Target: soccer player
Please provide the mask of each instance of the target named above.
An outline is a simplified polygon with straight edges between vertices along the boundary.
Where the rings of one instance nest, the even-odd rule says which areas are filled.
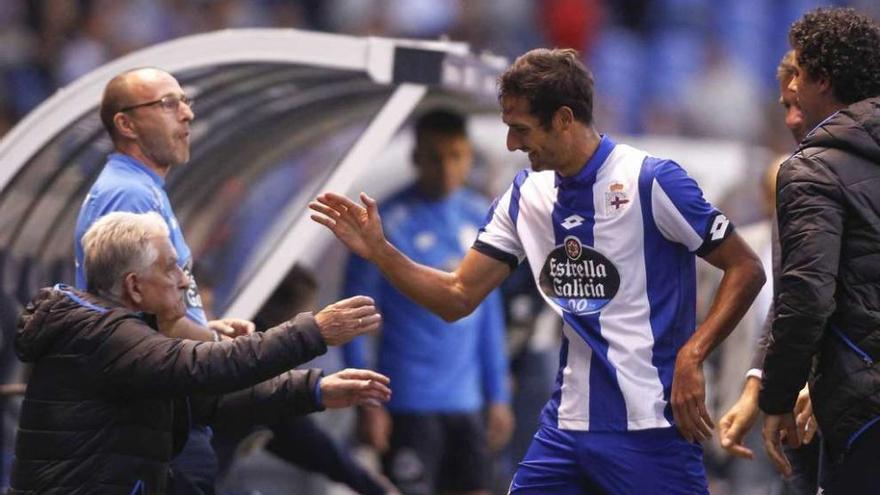
[[[326,226],[354,252],[374,263],[401,292],[451,322],[468,314],[526,257],[544,297],[565,321],[557,385],[542,414],[542,424],[512,481],[511,494],[640,493],[689,494],[708,492],[700,442],[710,437],[714,425],[706,410],[702,362],[738,321],[766,279],[760,261],[736,233],[728,219],[705,200],[698,186],[677,164],[615,142],[595,130],[592,117],[593,79],[574,50],[536,49],[518,58],[499,80],[502,121],[508,126],[507,147],[528,153],[532,169],[519,172],[510,188],[496,200],[476,241],[457,268],[449,273],[415,263],[386,241],[375,201],[362,192],[363,207],[338,194],[326,193],[310,204],[314,220]],[[695,329],[695,254],[725,271],[709,316]]]

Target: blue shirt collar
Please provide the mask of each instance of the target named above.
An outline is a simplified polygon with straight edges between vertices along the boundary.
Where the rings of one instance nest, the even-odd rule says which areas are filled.
[[[593,181],[598,170],[606,160],[616,145],[607,135],[602,135],[599,144],[596,150],[579,172],[573,176],[569,177],[564,177],[555,172],[555,187],[570,185],[577,183],[588,183]]]
[[[120,162],[125,165],[131,168],[134,168],[143,172],[149,176],[158,186],[163,188],[165,181],[163,177],[138,160],[131,156],[123,153],[116,152],[110,154],[108,157],[108,161]]]

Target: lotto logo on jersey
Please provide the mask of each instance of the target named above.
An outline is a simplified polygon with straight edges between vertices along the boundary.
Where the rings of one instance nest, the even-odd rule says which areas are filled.
[[[711,241],[718,241],[722,239],[726,236],[730,222],[726,216],[722,214],[718,214],[713,221],[710,227],[709,235]]]
[[[547,297],[565,310],[578,315],[592,314],[602,309],[617,293],[620,283],[619,272],[609,259],[597,251],[581,243],[580,239],[574,236],[567,236],[561,246],[557,246],[548,256],[539,276],[540,288]]]

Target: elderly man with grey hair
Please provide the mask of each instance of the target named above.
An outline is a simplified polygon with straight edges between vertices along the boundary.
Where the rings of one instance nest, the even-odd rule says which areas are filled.
[[[287,371],[326,351],[326,345],[339,345],[378,325],[379,317],[370,298],[359,296],[331,305],[314,315],[304,313],[266,332],[217,343],[168,338],[155,330],[164,322],[180,319],[186,310],[182,295],[189,283],[180,267],[163,218],[154,213],[141,214],[117,212],[103,217],[90,228],[83,239],[89,284],[87,293],[62,285],[42,290],[23,312],[14,344],[21,360],[34,364],[20,418],[10,493],[77,494],[115,493],[160,494],[166,491],[169,461],[184,442],[190,421],[236,421],[249,424],[279,421],[290,416],[323,409],[379,403],[389,400],[388,378],[367,370],[347,370],[322,378],[319,370]]]

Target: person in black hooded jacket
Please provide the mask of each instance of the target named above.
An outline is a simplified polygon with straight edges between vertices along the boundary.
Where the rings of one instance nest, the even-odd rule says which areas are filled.
[[[87,270],[93,295],[61,285],[42,290],[23,313],[14,343],[20,359],[34,364],[21,412],[9,493],[72,494],[163,494],[167,488],[168,462],[183,444],[191,421],[200,420],[212,425],[212,420],[270,422],[317,410],[386,401],[390,396],[387,377],[367,370],[347,370],[322,378],[319,370],[286,371],[326,351],[326,345],[339,345],[378,324],[378,316],[370,299],[360,296],[331,305],[315,315],[304,313],[268,331],[218,343],[167,338],[155,330],[164,323],[180,318],[185,312],[183,293],[188,285],[161,217],[154,213],[139,214],[115,212],[97,221],[84,236]],[[192,408],[181,398],[190,395]]]
[[[827,493],[875,493],[880,479],[880,379],[880,183],[880,25],[850,9],[814,9],[793,24],[788,37],[795,51],[798,72],[791,84],[810,130],[794,155],[781,166],[777,184],[777,206],[781,253],[781,273],[777,290],[771,343],[764,364],[763,386],[758,405],[766,414],[763,433],[768,454],[784,475],[792,468],[779,448],[783,437],[794,448],[800,443],[791,412],[800,389],[809,377],[813,409],[823,435],[829,478],[823,485]]]

